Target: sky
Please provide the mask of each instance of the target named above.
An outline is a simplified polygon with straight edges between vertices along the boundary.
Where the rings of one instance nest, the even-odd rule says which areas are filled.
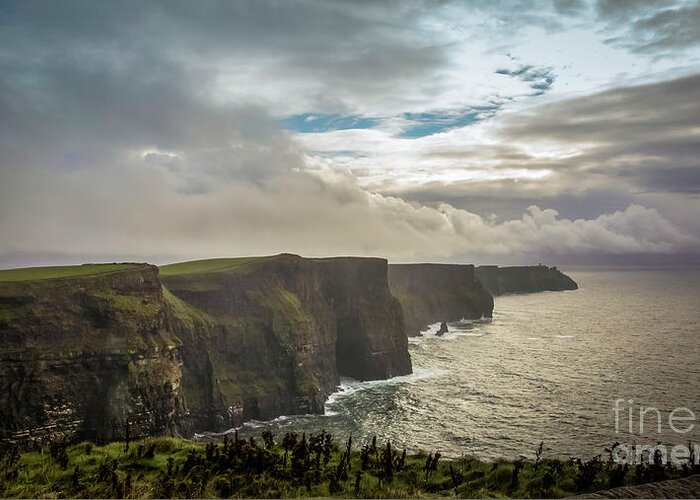
[[[124,1],[120,2],[0,0],[0,267],[106,261],[145,261],[160,263],[201,258],[293,252],[309,256],[348,255],[382,256],[396,262],[605,264],[700,262],[700,1],[677,0],[410,1]]]

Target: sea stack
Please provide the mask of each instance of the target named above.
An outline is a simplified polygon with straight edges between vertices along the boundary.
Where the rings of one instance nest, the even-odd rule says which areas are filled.
[[[402,307],[407,335],[416,336],[429,325],[439,322],[457,321],[463,319],[478,319],[492,316],[493,308],[493,298],[476,277],[473,265],[443,264],[390,264],[389,269],[389,284],[392,294],[397,297]]]

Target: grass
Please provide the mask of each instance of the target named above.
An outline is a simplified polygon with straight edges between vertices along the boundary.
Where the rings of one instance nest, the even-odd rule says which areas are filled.
[[[15,282],[56,279],[85,276],[93,276],[121,271],[137,265],[138,264],[120,263],[114,263],[110,264],[87,264],[72,266],[63,266],[37,267],[3,270],[0,270],[0,282]]]
[[[251,264],[272,257],[242,257],[238,258],[225,258],[201,260],[184,262],[160,266],[160,274],[163,276],[174,276],[192,274],[198,274],[215,273],[242,270]]]
[[[198,321],[204,324],[213,324],[215,321],[210,315],[194,306],[182,300],[171,292],[167,287],[162,286],[164,300],[169,304],[172,311],[179,319],[191,325],[194,321]]]
[[[294,293],[282,287],[277,287],[264,292],[250,292],[250,295],[254,296],[258,302],[264,305],[272,311],[278,323],[284,322],[289,329],[296,329],[301,325],[306,325],[312,322],[312,318],[304,308],[298,296]],[[291,330],[286,332],[288,335],[284,338],[279,340],[290,341],[289,335],[294,335]],[[281,330],[280,333],[285,333]]]
[[[215,443],[205,443],[175,438],[150,438],[130,443],[116,442],[100,446],[84,443],[68,447],[54,444],[39,451],[21,453],[7,445],[0,453],[0,497],[29,498],[300,498],[304,497],[375,498],[507,498],[554,498],[586,493],[617,486],[637,484],[698,473],[694,468],[677,469],[659,464],[624,467],[598,457],[588,461],[551,459],[482,461],[473,457],[442,459],[435,454],[408,454],[385,443],[341,443],[324,433],[302,437],[296,434],[274,437],[270,432],[263,432],[261,437],[244,441],[232,436]]]

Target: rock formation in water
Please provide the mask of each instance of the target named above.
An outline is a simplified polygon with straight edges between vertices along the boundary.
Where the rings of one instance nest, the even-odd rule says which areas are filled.
[[[440,337],[449,332],[449,330],[446,322],[442,322],[437,332],[436,331],[436,336]]]
[[[131,437],[159,434],[191,435],[196,431],[226,429],[252,418],[269,418],[288,413],[322,412],[325,399],[335,388],[341,374],[361,379],[387,378],[412,372],[400,305],[388,289],[386,260],[357,258],[305,259],[292,254],[263,258],[203,261],[165,266],[160,274],[155,266],[140,264],[62,277],[0,281],[0,439],[25,443],[49,438],[102,441],[123,438],[127,429]]]
[[[409,336],[417,335],[429,325],[438,322],[457,321],[461,319],[478,319],[492,316],[493,306],[493,298],[476,278],[473,265],[441,264],[391,264],[389,268],[389,285],[392,293],[399,301],[403,310],[406,331]]]
[[[526,293],[546,291],[576,290],[578,287],[574,280],[560,271],[555,267],[541,265],[535,266],[519,266],[509,267],[487,266],[477,266],[475,272],[477,277],[488,291],[494,296],[512,293]]]

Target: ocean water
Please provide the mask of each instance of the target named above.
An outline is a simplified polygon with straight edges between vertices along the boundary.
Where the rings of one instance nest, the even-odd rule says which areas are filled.
[[[539,293],[496,297],[493,320],[449,324],[450,333],[436,338],[433,327],[424,337],[409,340],[415,374],[384,381],[359,382],[345,379],[326,405],[326,416],[285,416],[270,422],[249,422],[239,431],[244,435],[259,433],[262,427],[270,427],[274,433],[331,431],[337,439],[370,439],[373,435],[413,451],[439,451],[447,456],[475,455],[485,459],[531,457],[542,440],[546,457],[594,457],[616,442],[628,444],[700,444],[700,269],[696,269],[608,270],[569,272],[581,288],[576,291]],[[669,412],[681,406],[690,409],[697,418],[693,429],[685,433],[675,432],[668,423]],[[643,433],[639,428],[639,406],[658,408],[645,414]],[[676,422],[677,430],[686,430],[693,421]],[[629,409],[633,410],[632,433],[629,426]],[[661,434],[656,423],[661,414]],[[616,425],[615,400],[619,408]],[[676,415],[689,416],[683,409]]]

